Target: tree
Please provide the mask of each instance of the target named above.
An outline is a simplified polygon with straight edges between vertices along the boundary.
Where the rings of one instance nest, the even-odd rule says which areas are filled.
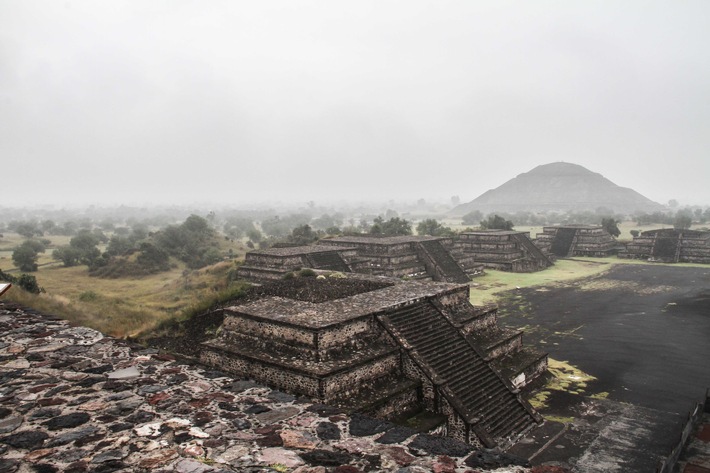
[[[496,214],[494,215],[489,215],[487,219],[480,222],[481,229],[513,230],[514,224],[509,220],[507,220],[500,216]]]
[[[52,257],[56,260],[61,261],[65,267],[70,267],[78,265],[82,254],[80,250],[71,246],[64,246],[53,250]]]
[[[36,222],[23,222],[18,225],[16,229],[17,233],[27,238],[31,238],[36,235],[40,236],[44,235],[43,234],[42,230],[38,228]]]
[[[601,223],[602,228],[608,232],[608,233],[614,237],[618,237],[621,233],[620,229],[617,227],[620,222],[612,217],[603,217]]]
[[[449,235],[453,233],[450,228],[444,226],[435,219],[426,219],[419,222],[416,229],[418,235],[427,235],[436,236]]]
[[[396,217],[390,218],[390,220],[386,221],[380,216],[374,219],[374,223],[370,229],[370,234],[377,235],[381,234],[387,236],[408,235],[412,235],[411,223],[407,220]]]
[[[639,230],[637,230],[633,229],[635,230],[630,230],[630,232],[631,236],[635,238],[639,236],[640,233]]]
[[[149,242],[142,242],[139,248],[140,252],[136,258],[136,263],[149,273],[164,271],[169,269],[169,256],[168,252]]]
[[[483,213],[478,210],[474,210],[462,216],[462,223],[465,225],[475,225],[479,223],[483,218]]]
[[[128,237],[114,234],[109,241],[107,246],[106,253],[110,256],[120,256],[125,254],[130,250],[134,248],[134,243]]]
[[[44,246],[39,242],[32,240],[27,240],[14,249],[12,256],[13,263],[23,272],[32,272],[38,270],[37,261],[39,253],[44,252]]]
[[[79,263],[84,264],[92,268],[102,264],[101,257],[101,253],[97,247],[98,243],[100,242],[99,237],[90,230],[86,229],[82,229],[70,241],[70,246],[80,253]]]
[[[247,232],[247,236],[252,244],[260,242],[263,238],[263,236],[261,232],[255,228]]]
[[[685,230],[690,228],[692,224],[692,220],[691,216],[684,213],[678,212],[674,222],[674,229],[679,230]]]
[[[186,263],[190,268],[195,269],[205,266],[211,258],[206,258],[208,249],[218,246],[214,231],[209,225],[206,219],[195,215],[191,215],[179,226],[171,225],[156,234],[155,242],[158,246],[177,258]]]
[[[300,245],[307,245],[317,240],[318,236],[312,229],[308,224],[304,224],[293,229],[291,234],[288,239],[289,243]]]

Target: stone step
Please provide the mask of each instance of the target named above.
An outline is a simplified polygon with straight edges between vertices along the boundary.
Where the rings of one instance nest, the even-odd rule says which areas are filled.
[[[523,415],[512,419],[491,430],[491,434],[495,437],[500,438],[506,437],[510,438],[514,438],[520,435],[530,427],[534,425],[535,423],[534,419],[529,415]]]
[[[495,405],[499,404],[509,391],[497,384],[492,385],[488,384],[480,388],[476,388],[472,390],[461,393],[459,392],[462,400],[471,410],[476,412],[481,411],[485,412],[495,408]]]
[[[532,417],[527,413],[522,413],[516,410],[507,409],[499,414],[492,423],[489,423],[487,430],[495,437],[500,436],[505,433],[514,431],[514,427],[524,422],[521,421],[533,421]]]
[[[449,385],[452,389],[466,388],[470,382],[477,382],[482,374],[490,369],[485,363],[478,365],[472,369],[468,368],[464,375],[458,377],[450,382]]]
[[[517,434],[511,429],[525,427],[525,417],[531,417],[516,396],[490,366],[466,340],[456,327],[452,326],[440,311],[427,300],[416,305],[403,307],[391,314],[386,315],[389,322],[417,355],[417,362],[426,365],[431,372],[441,379],[446,381],[449,388],[447,395],[452,396],[470,412],[484,419],[481,424],[491,436],[504,437]],[[497,428],[493,434],[491,425]]]
[[[441,334],[436,334],[436,335],[421,341],[416,351],[423,355],[432,355],[430,360],[434,361],[439,357],[457,350],[464,349],[469,346],[464,342],[458,338],[450,339],[452,338],[450,333],[445,333]],[[441,343],[445,343],[443,347]]]

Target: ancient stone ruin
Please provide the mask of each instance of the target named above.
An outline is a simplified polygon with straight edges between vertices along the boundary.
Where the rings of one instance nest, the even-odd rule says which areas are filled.
[[[318,269],[412,279],[424,279],[448,282],[468,282],[471,276],[480,271],[480,267],[476,266],[472,255],[468,255],[458,249],[451,238],[419,236],[375,237],[367,236],[353,236],[321,240],[317,245],[286,248],[272,248],[264,250],[258,250],[247,253],[244,264],[239,271],[240,277],[253,280],[271,280],[281,278],[287,273],[303,268]]]
[[[517,387],[526,384],[546,369],[547,356],[522,347],[522,332],[497,328],[495,307],[474,307],[469,303],[469,285],[376,278],[352,274],[347,277],[295,278],[281,283],[295,286],[280,293],[223,309],[224,321],[218,337],[204,344],[200,361],[236,375],[249,378],[282,390],[385,419],[418,425],[421,430],[440,433],[477,446],[504,446],[514,442],[542,419],[519,395]]]
[[[55,317],[0,301],[0,471],[6,473],[53,472],[78,473],[107,473],[111,472],[246,473],[285,471],[303,473],[409,471],[459,471],[527,463],[521,458],[479,450],[456,440],[420,432],[363,415],[348,415],[339,408],[315,403],[247,380],[237,379],[157,350],[106,337],[91,329],[73,326]],[[515,472],[531,471],[526,468],[515,467]]]
[[[273,248],[251,251],[246,254],[244,264],[238,268],[238,273],[241,278],[256,281],[265,281],[281,279],[287,274],[305,268],[320,269],[344,272],[352,272],[352,263],[357,255],[353,248],[336,249],[330,246],[314,245],[312,246],[305,246],[278,248]]]
[[[488,268],[514,272],[532,272],[544,269],[552,265],[552,260],[546,255],[530,240],[528,232],[500,230],[483,230],[461,233],[455,238],[454,246],[465,255],[473,257],[476,262]]]
[[[576,256],[593,257],[608,257],[618,252],[618,243],[602,226],[580,225],[560,225],[558,226],[547,226],[543,228],[543,233],[536,234],[536,244],[545,254],[555,257],[572,257]]]
[[[690,230],[662,229],[643,231],[639,236],[635,237],[632,242],[628,243],[625,250],[621,251],[618,256],[622,258],[633,258],[675,263],[679,262],[698,263],[710,264],[710,232]]]

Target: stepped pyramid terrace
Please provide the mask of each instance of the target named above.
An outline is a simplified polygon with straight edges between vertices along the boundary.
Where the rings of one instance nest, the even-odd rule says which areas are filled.
[[[552,257],[572,257],[576,256],[593,257],[606,257],[616,254],[619,245],[613,237],[601,226],[583,225],[557,225],[543,227],[543,233],[537,233],[535,243],[544,253]]]
[[[385,419],[398,421],[415,420],[421,430],[443,434],[475,445],[489,447],[510,445],[541,421],[540,416],[519,396],[518,389],[546,370],[547,356],[522,347],[522,332],[497,327],[497,307],[475,307],[469,303],[469,285],[426,281],[411,281],[351,274],[344,278],[339,272],[336,277],[314,278],[295,278],[277,283],[280,289],[256,300],[222,309],[224,320],[217,338],[204,343],[200,361],[233,374],[250,378],[282,390]]]
[[[530,241],[528,232],[500,230],[482,230],[462,233],[456,236],[454,240],[454,247],[463,254],[475,259],[476,262],[487,268],[516,272],[532,272],[544,269],[552,265],[552,260]]]
[[[257,250],[247,253],[244,264],[239,269],[239,277],[259,281],[280,279],[287,273],[303,268],[307,268],[367,274],[381,276],[463,283],[470,281],[470,277],[480,272],[481,267],[474,263],[474,257],[465,253],[458,248],[452,238],[421,236],[396,236],[392,237],[350,236],[320,240],[317,245]]]
[[[710,232],[705,231],[666,229],[656,229],[642,232],[639,236],[633,238],[632,242],[628,243],[625,250],[621,251],[618,256],[624,258],[644,259],[667,262],[681,262],[710,264]]]

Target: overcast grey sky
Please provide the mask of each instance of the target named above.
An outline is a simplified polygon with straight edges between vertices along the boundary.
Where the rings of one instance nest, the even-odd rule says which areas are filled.
[[[648,1],[366,1],[74,1],[0,0],[0,166],[3,205],[27,201],[63,203],[214,202],[235,203],[278,199],[294,201],[447,199],[456,194],[465,202],[538,165],[556,161],[574,162],[662,203],[674,197],[683,203],[710,204],[710,1]]]

